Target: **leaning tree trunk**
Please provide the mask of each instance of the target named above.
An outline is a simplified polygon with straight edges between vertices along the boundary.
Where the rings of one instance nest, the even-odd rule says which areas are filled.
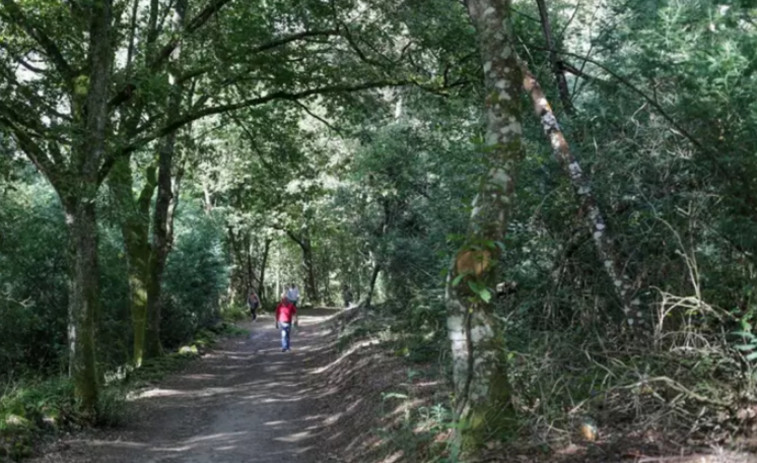
[[[512,426],[513,411],[510,388],[503,356],[505,332],[494,315],[490,299],[498,277],[500,247],[514,202],[514,174],[522,158],[520,94],[522,79],[513,44],[510,17],[510,0],[467,0],[467,10],[477,33],[484,70],[486,127],[484,153],[487,170],[473,204],[466,240],[453,261],[447,283],[448,333],[451,342],[456,403],[455,411],[461,425],[456,432],[456,440],[464,452],[477,449],[493,436],[500,435]]]
[[[561,65],[558,56],[552,33],[552,29],[545,0],[537,0],[540,16],[543,34],[549,51],[549,57],[553,73],[555,77],[559,94],[564,110],[569,114],[574,113],[574,108],[570,97],[570,93],[566,77]]]
[[[593,194],[589,179],[572,153],[549,103],[537,80],[522,63],[524,76],[523,87],[530,96],[536,113],[541,121],[543,130],[550,142],[554,156],[560,164],[570,180],[581,206],[585,210],[586,226],[590,231],[604,270],[612,282],[612,287],[621,304],[628,326],[641,325],[645,317],[640,308],[640,300],[634,297],[633,284],[626,272],[625,266],[613,243],[597,201]]]

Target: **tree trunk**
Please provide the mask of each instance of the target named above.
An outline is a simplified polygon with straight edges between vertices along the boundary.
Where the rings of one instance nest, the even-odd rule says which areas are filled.
[[[99,184],[99,166],[105,156],[108,119],[108,92],[111,74],[110,68],[113,55],[111,44],[112,16],[112,1],[95,2],[90,6],[89,47],[89,74],[84,93],[79,85],[74,91],[74,118],[81,131],[72,152],[72,165],[74,174],[55,187],[63,202],[69,236],[70,275],[69,280],[69,319],[68,340],[70,349],[69,368],[75,384],[76,395],[80,402],[85,417],[93,419],[96,413],[99,378],[96,365],[96,325],[99,309],[99,271],[97,255],[97,226],[95,201]]]
[[[625,266],[607,230],[606,224],[597,201],[593,194],[589,178],[584,173],[577,160],[573,155],[554,114],[541,88],[535,78],[524,66],[523,70],[524,76],[523,86],[531,98],[536,115],[540,118],[544,132],[550,142],[555,157],[569,178],[581,206],[585,211],[586,225],[591,234],[603,268],[612,282],[612,287],[621,304],[628,326],[641,325],[644,321],[644,314],[640,310],[640,300],[633,297],[633,284],[626,272]]]
[[[570,93],[566,78],[560,62],[552,35],[552,30],[545,0],[536,0],[538,5],[543,32],[549,53],[549,57],[553,73],[555,77],[560,98],[564,109],[569,115],[574,113],[574,108],[570,97]]]
[[[253,264],[252,247],[251,233],[247,230],[244,236],[244,245],[245,257],[246,265],[245,280],[246,293],[254,287],[255,280]]]
[[[158,159],[157,195],[153,219],[153,231],[152,252],[150,260],[150,283],[148,287],[148,323],[145,344],[145,356],[149,358],[163,354],[160,338],[162,278],[167,258],[172,246],[173,213],[178,196],[174,190],[172,174],[177,135],[176,131],[172,131],[161,140]],[[168,120],[174,120],[179,116],[183,93],[183,87],[179,78],[180,72],[181,45],[177,45],[168,63],[170,88],[166,112]],[[185,20],[187,4],[187,0],[178,0],[174,6],[173,19],[173,30],[177,31],[181,29]]]
[[[130,293],[130,311],[132,319],[133,341],[132,363],[137,367],[141,366],[144,354],[145,334],[147,323],[147,296],[149,280],[149,262],[151,251],[149,236],[150,203],[156,184],[154,166],[147,169],[146,180],[139,197],[135,200],[132,193],[133,179],[129,158],[121,158],[115,162],[108,181],[113,199],[119,210],[121,221],[121,230],[127,262]]]
[[[95,207],[93,198],[70,199],[64,203],[64,208],[69,237],[69,266],[70,272],[68,289],[69,293],[68,314],[69,374],[74,380],[77,397],[81,402],[86,417],[93,418],[97,401],[99,376],[96,367],[96,320],[99,310],[99,272],[97,254],[97,228]]]
[[[315,275],[315,270],[313,254],[311,242],[309,237],[304,237],[302,243],[303,261],[306,279],[306,291],[309,296],[309,298],[312,303],[316,303],[320,300]]]
[[[303,266],[305,273],[305,278],[306,292],[310,300],[314,303],[320,300],[316,283],[313,254],[311,242],[306,228],[302,235],[297,235],[290,230],[286,230],[287,235],[300,246],[303,254]]]
[[[175,134],[169,134],[164,138],[159,155],[158,190],[153,218],[153,232],[152,251],[149,264],[150,283],[148,287],[148,325],[146,333],[146,346],[145,357],[150,358],[160,356],[162,352],[160,337],[162,278],[171,244],[169,232],[169,214],[170,206],[173,195],[171,171],[175,146]]]
[[[268,263],[268,259],[270,248],[271,243],[272,239],[266,237],[265,241],[264,250],[261,262],[259,273],[260,277],[258,287],[258,295],[261,301],[261,305],[266,302],[267,298],[267,292],[265,288],[265,283],[266,267]]]
[[[477,33],[482,58],[486,96],[486,133],[484,151],[487,170],[473,204],[466,241],[452,263],[447,285],[448,333],[451,342],[456,403],[455,412],[461,424],[454,437],[464,452],[477,449],[489,439],[511,429],[514,414],[504,358],[504,331],[494,314],[490,303],[499,271],[500,244],[505,232],[514,199],[514,174],[522,158],[520,94],[522,78],[513,44],[510,17],[510,0],[468,0],[466,7]]]
[[[372,271],[369,285],[368,294],[367,292],[365,307],[371,307],[372,300],[378,276],[381,268],[377,261]]]
[[[228,294],[232,303],[237,304],[245,304],[249,289],[249,284],[245,273],[247,272],[243,257],[243,241],[239,238],[239,234],[235,233],[232,227],[228,227],[227,231],[230,259],[232,265],[229,283]]]

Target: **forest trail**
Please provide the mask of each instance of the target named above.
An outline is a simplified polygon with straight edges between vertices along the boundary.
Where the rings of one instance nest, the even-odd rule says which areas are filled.
[[[30,461],[39,463],[61,462],[74,463],[97,462],[187,463],[226,462],[319,462],[315,446],[324,443],[327,416],[317,413],[324,408],[320,402],[325,399],[308,382],[308,375],[328,353],[329,331],[326,321],[338,311],[325,309],[300,310],[300,328],[292,335],[292,352],[281,352],[279,331],[275,330],[272,315],[263,315],[253,323],[247,322],[239,326],[250,330],[250,336],[227,339],[221,342],[209,353],[180,372],[169,376],[155,386],[140,392],[133,404],[133,412],[125,426],[59,441],[50,452]]]

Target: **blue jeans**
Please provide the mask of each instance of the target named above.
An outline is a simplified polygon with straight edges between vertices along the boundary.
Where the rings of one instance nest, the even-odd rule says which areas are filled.
[[[279,328],[281,331],[281,340],[282,350],[290,350],[290,339],[291,323],[285,322],[279,322]]]

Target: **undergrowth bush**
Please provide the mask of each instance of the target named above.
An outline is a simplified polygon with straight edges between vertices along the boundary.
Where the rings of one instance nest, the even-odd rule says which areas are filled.
[[[174,348],[187,341],[201,328],[213,325],[220,317],[219,298],[227,283],[227,271],[218,230],[212,218],[207,217],[197,209],[190,209],[177,219],[178,232],[176,237],[177,243],[167,262],[165,271],[161,333],[161,339],[166,347]]]
[[[77,429],[88,423],[81,414],[74,393],[74,383],[67,377],[57,377],[41,381],[30,381],[8,384],[0,399],[0,458],[5,457],[16,460],[30,455],[34,448],[34,444],[42,434],[64,430]],[[95,423],[104,426],[114,426],[122,423],[126,415],[125,391],[121,385],[101,388],[97,403]]]
[[[409,300],[403,303],[389,302],[369,308],[354,308],[337,317],[338,329],[337,348],[344,351],[355,345],[366,341],[377,342],[381,350],[392,357],[406,369],[406,379],[381,393],[381,403],[377,411],[382,427],[368,430],[378,436],[382,446],[380,450],[382,457],[401,453],[403,461],[457,462],[457,453],[450,443],[449,436],[455,425],[453,417],[447,379],[448,375],[446,336],[436,328],[444,320],[445,314],[441,302],[428,297]],[[412,385],[418,382],[438,385],[428,388],[417,389]]]

